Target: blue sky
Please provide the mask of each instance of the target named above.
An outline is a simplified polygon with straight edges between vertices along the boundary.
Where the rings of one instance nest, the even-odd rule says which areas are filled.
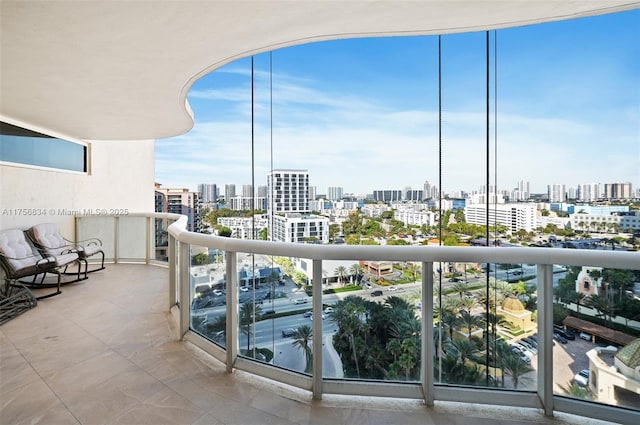
[[[272,53],[273,127],[270,118],[269,53],[254,56],[255,185],[266,185],[266,174],[272,166],[270,147],[273,142],[273,168],[307,169],[318,193],[326,193],[327,186],[342,186],[347,193],[369,193],[377,189],[421,189],[425,180],[438,185],[438,40],[436,36],[353,39],[319,42],[277,50]],[[497,31],[497,128],[494,119],[494,32],[490,32],[491,52],[490,182],[497,178],[499,190],[512,190],[520,180],[530,181],[532,193],[545,192],[548,184],[565,184],[631,182],[636,190],[640,185],[640,9],[625,13]],[[187,187],[195,190],[198,183],[232,184],[251,184],[251,59],[246,57],[225,66],[195,82],[187,96],[195,117],[194,129],[184,135],[156,141],[156,181],[167,187]],[[485,32],[442,36],[443,112],[442,186],[445,192],[478,190],[485,180],[486,115]],[[494,162],[494,141],[497,137],[497,168]]]

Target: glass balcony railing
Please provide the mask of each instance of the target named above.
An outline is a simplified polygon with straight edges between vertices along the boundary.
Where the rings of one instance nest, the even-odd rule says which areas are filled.
[[[539,408],[548,416],[557,411],[620,423],[639,423],[640,412],[640,323],[633,288],[639,281],[640,254],[633,252],[548,248],[360,246],[290,244],[222,238],[185,231],[186,217],[163,214],[131,217],[78,217],[78,236],[101,236],[112,261],[154,262],[164,258],[169,267],[170,305],[184,338],[225,363],[230,372],[233,367],[311,391],[315,399],[330,394],[412,398],[424,400],[428,406],[438,400]]]

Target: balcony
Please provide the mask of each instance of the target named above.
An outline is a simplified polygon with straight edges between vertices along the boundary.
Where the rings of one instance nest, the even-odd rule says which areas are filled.
[[[638,269],[637,253],[513,248],[344,247],[266,243],[217,238],[185,231],[186,217],[182,217],[168,229],[169,247],[156,249],[153,241],[156,225],[167,225],[177,216],[151,215],[124,217],[86,217],[77,219],[78,235],[97,231],[104,240],[107,254],[115,263],[81,283],[65,287],[62,295],[50,299],[0,328],[2,423],[279,423],[438,423],[443,420],[466,423],[547,423],[552,415],[568,423],[607,422],[637,423],[639,411],[565,397],[555,388],[554,371],[561,344],[552,345],[552,292],[546,289],[553,280],[553,261],[568,265],[594,265],[623,269]],[[355,379],[330,366],[336,361],[325,327],[331,326],[331,320],[307,320],[313,331],[312,366],[306,371],[275,356],[270,362],[243,348],[252,332],[243,327],[241,298],[248,293],[237,289],[257,283],[249,276],[243,280],[239,271],[260,256],[282,256],[306,259],[314,265],[312,295],[306,299],[311,318],[320,318],[331,296],[322,294],[322,265],[337,260],[413,261],[420,264],[421,310],[421,353],[434,353],[433,298],[434,264],[451,262],[536,263],[535,269],[541,278],[538,282],[537,326],[539,346],[530,381],[514,390],[446,383],[438,376],[434,357],[422,355],[418,379]],[[226,274],[226,305],[218,310],[227,320],[223,338],[205,337],[201,325],[204,310],[192,308],[199,268],[191,266],[199,246],[215,250],[214,268]],[[271,344],[301,355],[299,351],[273,333]],[[169,264],[154,260],[155,253],[167,251]],[[290,308],[296,304],[281,302],[276,309]]]

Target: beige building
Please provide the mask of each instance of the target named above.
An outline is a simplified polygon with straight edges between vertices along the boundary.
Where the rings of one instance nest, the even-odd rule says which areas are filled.
[[[507,321],[525,331],[530,331],[535,327],[535,323],[533,323],[531,318],[532,312],[525,309],[521,301],[514,297],[507,297],[502,304],[502,306],[497,307],[497,314],[504,316]]]
[[[589,381],[588,386],[598,402],[614,405],[640,405],[640,337],[622,348],[616,353],[614,348],[606,347],[597,347],[586,353],[589,359]]]

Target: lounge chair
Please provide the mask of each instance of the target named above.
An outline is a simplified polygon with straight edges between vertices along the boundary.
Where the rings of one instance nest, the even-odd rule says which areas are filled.
[[[33,295],[23,284],[35,287],[55,287],[56,291],[37,298],[41,299],[60,294],[61,274],[57,267],[55,259],[51,257],[43,257],[28,240],[24,232],[19,229],[0,230],[0,264],[4,272],[5,287],[0,289],[2,315],[8,317],[21,307],[14,305],[15,302],[23,303],[27,306],[34,302]],[[53,284],[43,282],[47,273],[57,274],[57,282]],[[32,282],[26,282],[19,279],[32,277]]]
[[[50,230],[53,226],[58,226],[51,224],[41,225],[39,224],[28,229],[25,233],[30,240],[43,257],[51,257],[55,260],[57,269],[63,274],[67,275],[71,274],[76,275],[76,279],[70,281],[62,282],[63,285],[73,283],[87,278],[85,269],[84,277],[81,277],[82,271],[82,264],[87,262],[81,259],[78,249],[73,245],[67,244],[64,239],[56,237]],[[67,272],[69,266],[77,265],[77,272]]]
[[[84,277],[86,280],[88,272],[93,272],[105,269],[104,265],[105,255],[102,249],[102,243],[98,238],[93,238],[77,242],[69,240],[63,237],[57,224],[53,223],[43,223],[32,226],[26,233],[43,255],[57,256],[67,253],[75,253],[79,256],[79,261],[84,264]],[[101,260],[100,267],[89,270],[88,265],[88,259],[95,255],[101,255]],[[80,268],[77,276],[80,278]]]

